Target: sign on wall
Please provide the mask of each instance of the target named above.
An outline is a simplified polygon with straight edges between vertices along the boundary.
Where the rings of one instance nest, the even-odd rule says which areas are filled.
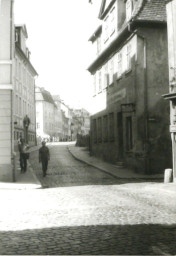
[[[122,89],[108,96],[107,100],[108,104],[109,106],[109,104],[113,104],[125,98],[126,96],[126,89],[124,89],[126,88]]]

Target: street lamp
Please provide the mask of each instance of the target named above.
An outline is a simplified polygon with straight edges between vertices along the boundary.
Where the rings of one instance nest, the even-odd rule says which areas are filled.
[[[24,139],[27,144],[28,142],[28,128],[30,124],[30,120],[28,116],[26,115],[23,120],[24,132]]]
[[[74,124],[72,122],[71,125],[71,140],[72,142],[72,137],[74,129],[73,131],[73,128]]]

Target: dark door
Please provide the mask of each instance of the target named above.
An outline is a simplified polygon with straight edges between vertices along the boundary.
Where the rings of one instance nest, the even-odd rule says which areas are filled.
[[[119,150],[117,151],[119,151],[118,156],[119,160],[122,160],[123,158],[123,149],[124,151],[123,146],[123,119],[122,112],[118,112],[120,113],[117,113],[117,126],[118,132],[117,130],[118,134],[118,146]]]

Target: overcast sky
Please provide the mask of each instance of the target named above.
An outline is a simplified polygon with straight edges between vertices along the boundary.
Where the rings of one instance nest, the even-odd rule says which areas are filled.
[[[89,0],[15,0],[14,13],[16,24],[26,24],[28,35],[27,44],[31,52],[31,61],[39,76],[36,81],[36,85],[44,88],[54,94],[59,94],[64,101],[72,107],[83,107],[90,111],[91,111],[91,105],[90,101],[92,93],[91,88],[91,77],[86,69],[93,60],[90,49],[92,44],[88,40],[98,26],[98,22],[97,18],[101,2],[101,0],[92,0],[93,4],[89,4]]]

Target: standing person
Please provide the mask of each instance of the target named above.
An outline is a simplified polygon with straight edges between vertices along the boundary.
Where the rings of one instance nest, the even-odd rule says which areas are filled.
[[[50,161],[50,153],[48,147],[46,147],[46,143],[44,140],[42,143],[42,146],[39,150],[39,163],[42,162],[42,165],[43,177],[47,176],[46,175],[48,164],[49,159]]]
[[[20,138],[20,143],[19,141],[18,147],[20,154],[20,161],[21,173],[25,173],[27,169],[27,160],[29,157],[28,148],[29,150],[29,145],[25,143],[23,138]]]

